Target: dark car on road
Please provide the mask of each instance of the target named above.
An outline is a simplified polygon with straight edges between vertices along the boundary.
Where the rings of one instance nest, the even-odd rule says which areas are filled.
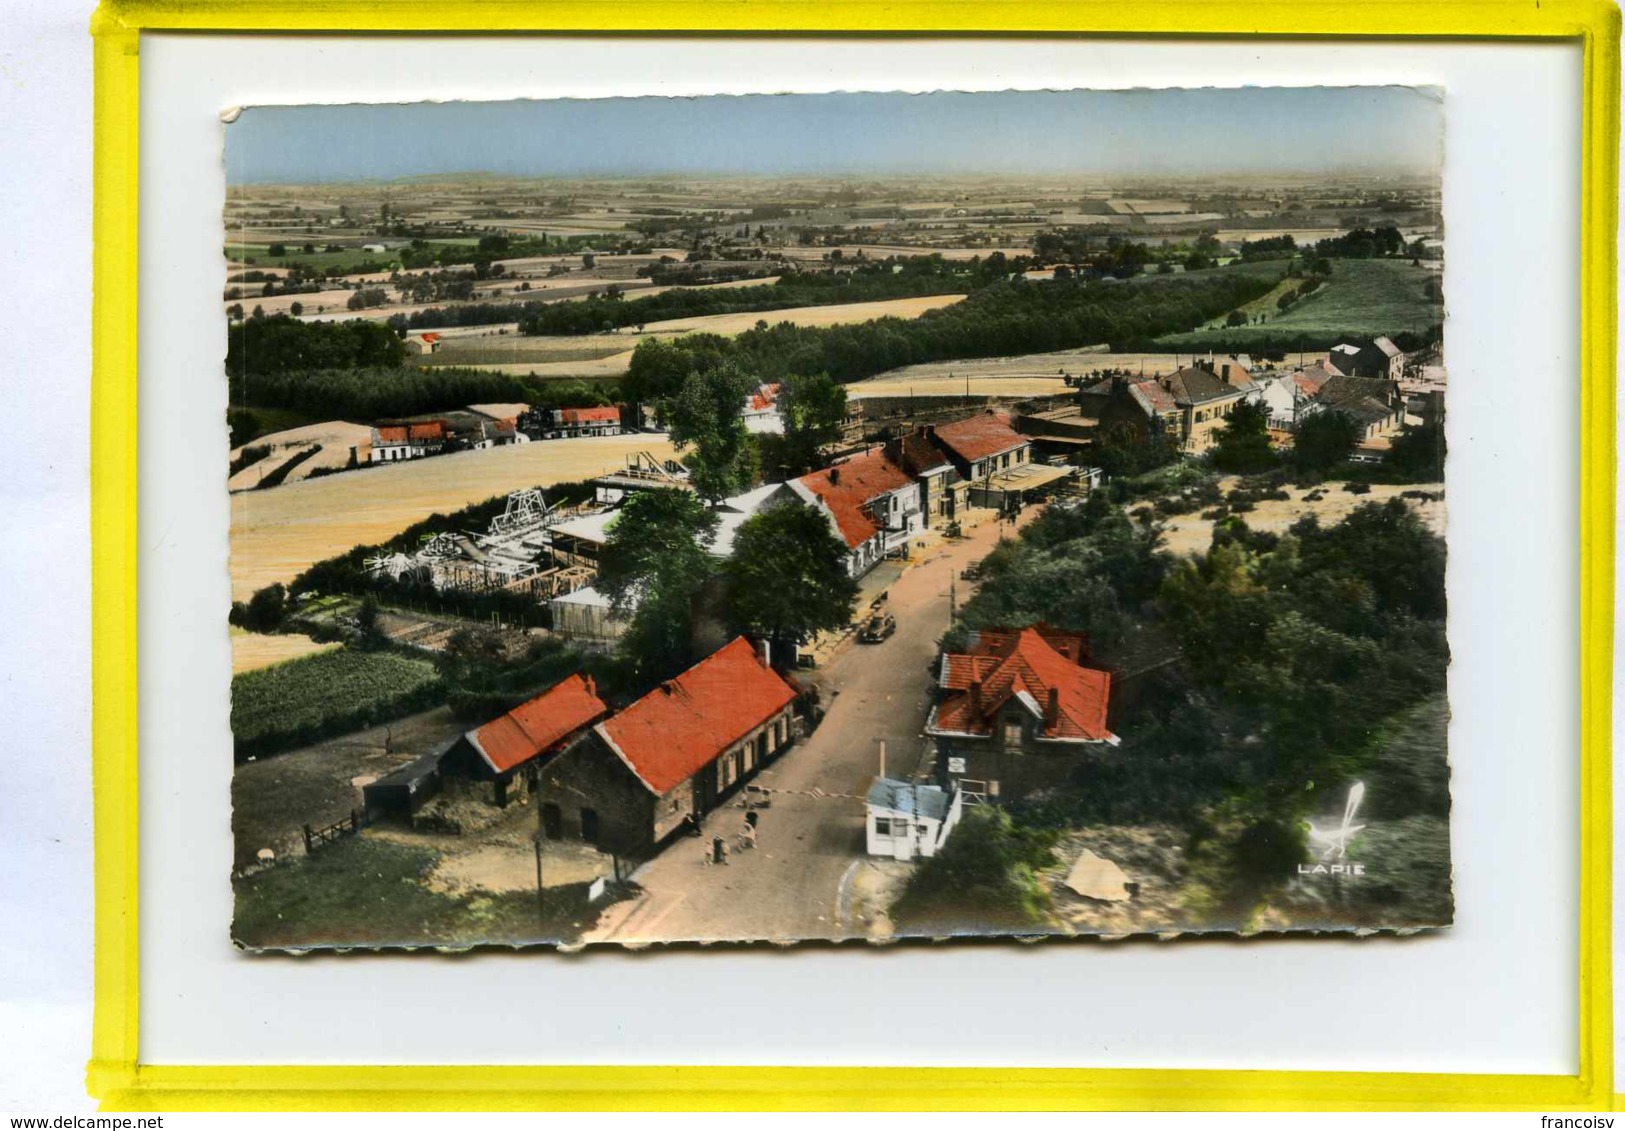
[[[859,633],[859,642],[876,644],[886,639],[896,631],[896,620],[890,613],[884,610],[879,610],[872,614]]]

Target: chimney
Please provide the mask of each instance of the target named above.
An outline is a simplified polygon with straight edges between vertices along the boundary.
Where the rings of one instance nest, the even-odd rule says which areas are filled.
[[[587,692],[591,695],[597,697],[597,689],[596,682],[593,676],[589,674],[584,677],[584,681]]]
[[[765,640],[752,640],[751,644],[757,661],[762,667],[766,668],[770,666],[770,643]]]
[[[972,680],[969,688],[971,711],[974,720],[980,720],[982,712],[982,682],[980,677]]]
[[[1052,686],[1048,692],[1047,702],[1045,710],[1044,721],[1046,732],[1053,732],[1058,722],[1059,708],[1059,694],[1058,689]]]
[[[830,485],[835,486],[839,485],[840,477],[840,467],[831,467],[829,474]]]

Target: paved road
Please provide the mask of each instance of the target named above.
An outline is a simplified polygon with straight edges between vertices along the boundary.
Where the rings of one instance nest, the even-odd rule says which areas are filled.
[[[937,641],[948,626],[950,582],[967,563],[984,555],[998,539],[997,525],[990,520],[961,542],[929,548],[890,588],[890,604],[898,623],[898,632],[880,645],[849,644],[816,674],[829,712],[817,730],[756,780],[776,792],[760,823],[757,849],[731,853],[727,867],[702,863],[713,832],[733,839],[742,825],[742,810],[731,804],[708,817],[703,839],[678,839],[636,876],[645,893],[637,902],[613,905],[587,941],[645,942],[711,940],[776,940],[854,937],[862,930],[842,922],[839,906],[843,879],[864,855],[864,809],[861,798],[878,769],[879,741],[886,741],[888,774],[911,775],[926,749],[923,734]],[[957,582],[963,599],[967,583]]]

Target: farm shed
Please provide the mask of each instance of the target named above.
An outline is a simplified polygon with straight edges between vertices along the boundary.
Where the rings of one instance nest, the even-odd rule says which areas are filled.
[[[608,707],[598,698],[593,678],[577,674],[569,677],[524,704],[453,741],[440,760],[442,789],[449,794],[473,797],[503,807],[514,795],[526,792],[537,766],[579,733],[608,714]]]
[[[889,857],[903,861],[934,856],[948,838],[960,819],[963,806],[963,796],[956,790],[951,794],[937,786],[916,784],[878,776],[871,785],[866,796],[866,847],[868,855]]]
[[[625,632],[627,623],[625,619],[616,615],[608,597],[593,587],[588,586],[554,597],[549,603],[553,631],[557,634],[576,641],[606,643],[619,639]]]
[[[391,817],[408,820],[432,797],[440,792],[441,782],[440,766],[442,757],[457,739],[439,744],[436,748],[388,774],[362,786],[364,809],[369,820],[381,817]]]
[[[786,748],[792,739],[791,715],[798,689],[769,668],[748,640],[740,636],[706,659],[596,726],[557,756],[538,776],[541,822],[547,837],[579,839],[620,857],[647,858],[682,827],[689,816],[702,817]]]

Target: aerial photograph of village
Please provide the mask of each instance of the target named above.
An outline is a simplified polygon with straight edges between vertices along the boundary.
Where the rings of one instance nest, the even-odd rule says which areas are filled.
[[[221,295],[229,442],[234,943],[245,950],[766,942],[1072,936],[1406,932],[1452,924],[1446,632],[1443,97],[1428,88],[1241,89],[793,95],[247,108],[222,127],[226,180]]]

